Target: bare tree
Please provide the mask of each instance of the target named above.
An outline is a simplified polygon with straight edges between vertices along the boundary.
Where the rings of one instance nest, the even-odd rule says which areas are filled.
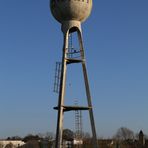
[[[69,129],[64,129],[63,132],[63,139],[65,140],[72,141],[74,137],[74,135],[73,131],[72,131]]]
[[[54,139],[55,135],[51,132],[47,132],[45,133],[38,133],[38,136],[42,139],[48,139],[50,141]]]
[[[36,140],[36,141],[40,140],[40,137],[38,135],[34,135],[30,134],[26,136],[23,138],[24,143],[25,142],[32,141],[32,140]]]
[[[55,136],[54,135],[52,132],[46,132],[45,134],[45,138],[49,140],[53,140]]]
[[[125,140],[134,139],[134,132],[131,130],[125,127],[122,127],[118,129],[116,134],[115,134],[114,138],[118,140]]]
[[[83,139],[91,139],[91,136],[89,132],[83,132]]]

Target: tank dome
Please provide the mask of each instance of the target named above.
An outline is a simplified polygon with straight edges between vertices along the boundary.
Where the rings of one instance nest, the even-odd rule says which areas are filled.
[[[85,21],[90,14],[92,9],[92,0],[50,0],[50,7],[52,14],[56,20],[60,22],[61,24],[63,21],[67,21],[74,20],[82,22]]]

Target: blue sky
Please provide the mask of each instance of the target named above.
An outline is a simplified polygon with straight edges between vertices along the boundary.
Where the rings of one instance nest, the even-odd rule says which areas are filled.
[[[142,129],[148,135],[148,120],[147,116],[148,108],[147,106],[148,102],[148,57],[147,59],[148,51],[148,1],[132,0],[94,0],[93,5],[93,10],[91,16],[82,26],[83,32],[84,43],[86,54],[88,74],[90,83],[91,93],[93,99],[94,111],[97,133],[101,137],[110,137],[116,132],[119,127],[124,126],[134,131],[135,133]],[[63,43],[62,34],[60,30],[60,24],[55,21],[51,15],[49,9],[49,0],[29,0],[21,1],[1,0],[0,3],[0,102],[0,138],[16,135],[23,136],[29,133],[35,133],[51,131],[55,133],[56,123],[56,118],[57,112],[52,109],[57,103],[57,94],[53,93],[55,62],[61,60],[62,45]],[[66,96],[69,97],[85,98],[81,84],[77,84],[78,80],[81,81],[82,76],[76,74],[72,75],[75,69],[69,71],[67,83],[67,88],[68,92]],[[65,127],[73,127],[74,123],[74,116],[65,115]],[[88,128],[89,124],[87,115],[83,115],[84,131]],[[75,72],[79,73],[79,69]],[[77,92],[77,96],[73,95]]]

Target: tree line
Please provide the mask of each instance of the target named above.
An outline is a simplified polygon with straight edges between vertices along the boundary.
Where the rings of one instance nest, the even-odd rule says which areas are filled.
[[[55,134],[51,132],[48,132],[44,133],[40,133],[33,135],[35,134],[29,134],[22,138],[23,137],[18,136],[14,136],[6,138],[6,140],[21,140],[25,142],[32,140],[43,140],[45,139],[51,141],[55,139]],[[120,127],[112,137],[112,139],[120,140],[137,139],[138,139],[138,133],[135,133],[130,129],[126,127]],[[75,135],[75,132],[71,131],[73,130],[68,129],[64,129],[63,132],[63,139],[70,141],[74,139]],[[84,132],[82,135],[83,139],[91,139],[91,134],[87,132]],[[145,136],[147,139],[148,137],[147,135],[146,135]],[[97,138],[100,139],[104,139],[102,138]]]

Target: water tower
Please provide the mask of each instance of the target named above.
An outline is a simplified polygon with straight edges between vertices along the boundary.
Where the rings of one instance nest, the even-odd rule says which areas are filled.
[[[59,96],[58,105],[54,109],[58,110],[57,124],[56,137],[56,142],[55,147],[58,148],[62,148],[62,139],[63,125],[64,113],[68,111],[85,110],[89,111],[89,115],[90,119],[92,133],[93,139],[93,148],[97,148],[97,141],[95,125],[93,113],[89,84],[87,73],[85,56],[84,51],[82,36],[82,34],[81,23],[85,21],[87,19],[91,12],[92,8],[92,0],[50,0],[50,6],[52,14],[56,20],[60,23],[61,23],[61,28],[64,36],[63,53],[60,76],[59,89]],[[73,64],[78,64],[78,63],[82,65],[82,69],[84,78],[84,82],[87,99],[87,106],[68,106],[64,105],[66,78],[67,67]],[[79,49],[76,50],[71,47],[70,46],[70,37],[72,33],[77,33],[77,37],[79,44]],[[77,55],[79,56],[74,56]]]

